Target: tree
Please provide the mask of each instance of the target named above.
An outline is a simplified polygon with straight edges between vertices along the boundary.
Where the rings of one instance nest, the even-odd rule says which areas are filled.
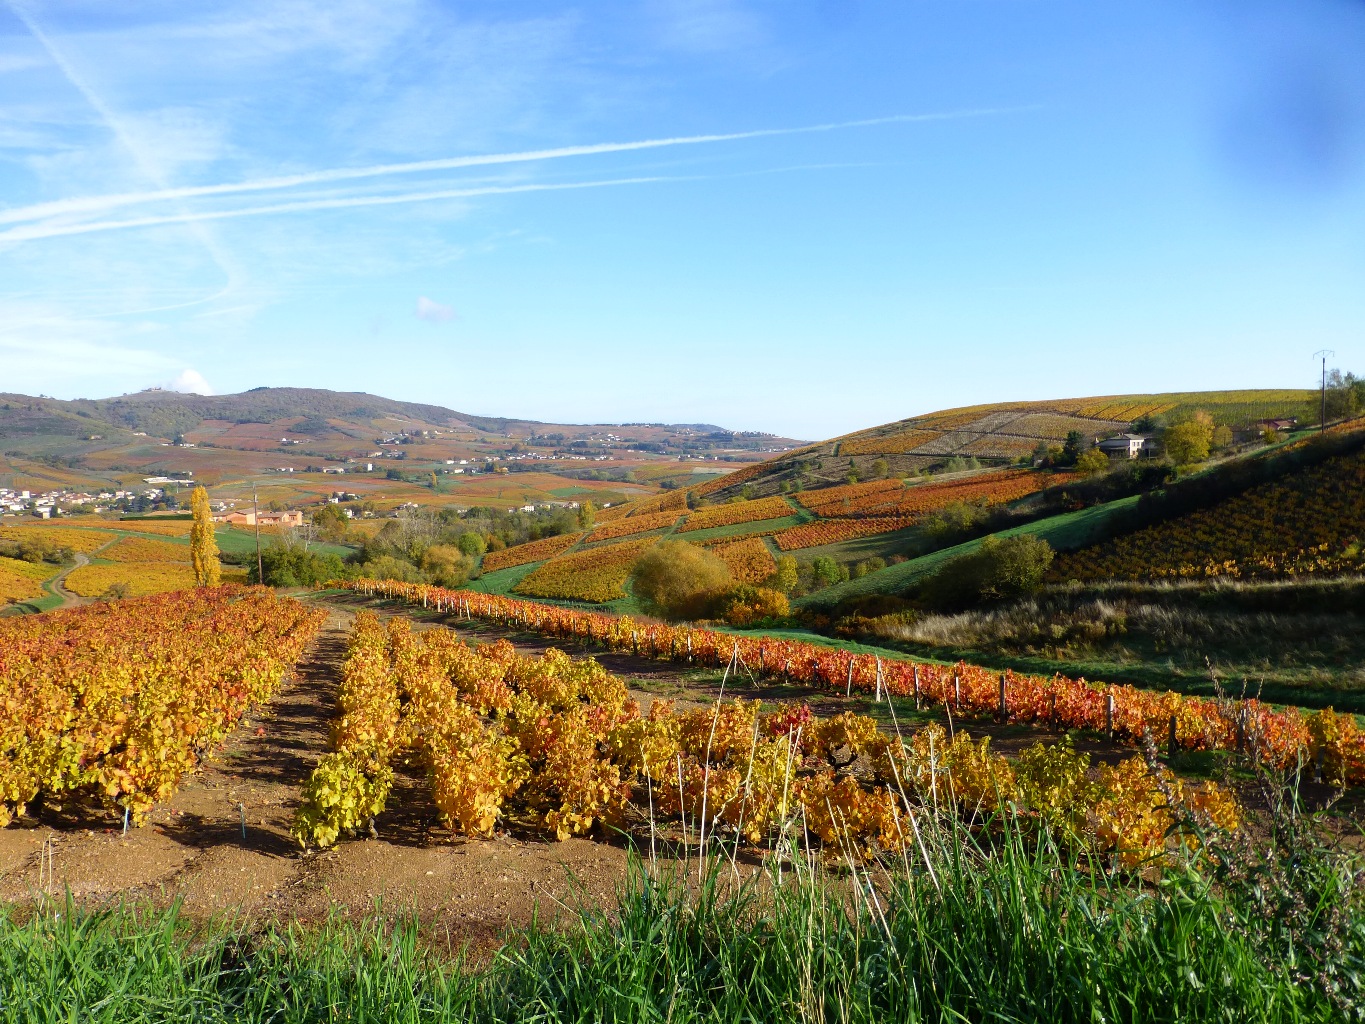
[[[1208,459],[1214,431],[1212,420],[1207,413],[1201,411],[1196,413],[1190,419],[1179,422],[1167,428],[1162,435],[1162,445],[1167,455],[1178,465],[1187,465]]]
[[[1325,398],[1327,422],[1352,418],[1365,409],[1365,378],[1358,378],[1352,373],[1343,374],[1339,369],[1333,369],[1327,374]]]
[[[765,586],[785,594],[791,594],[799,584],[799,569],[796,557],[789,555],[779,555],[776,559],[776,570],[765,582]]]
[[[456,542],[457,546],[462,553],[469,556],[477,557],[485,553],[487,549],[487,544],[483,536],[478,533],[470,531],[460,534]]]
[[[577,514],[577,521],[579,528],[584,530],[591,529],[595,523],[595,517],[596,509],[593,503],[589,500],[584,500],[580,502]]]
[[[349,521],[339,505],[328,503],[312,514],[312,522],[324,539],[333,542],[339,542],[344,538],[349,528]]]
[[[1218,450],[1222,450],[1227,448],[1233,443],[1233,434],[1231,428],[1224,424],[1220,424],[1214,428],[1211,437],[1211,448]]]
[[[631,575],[632,593],[647,612],[669,619],[701,618],[711,601],[728,589],[732,581],[731,573],[724,561],[710,551],[681,540],[665,540],[652,547],[637,560]]]
[[[872,463],[871,470],[872,476],[877,479],[885,479],[889,473],[889,466],[886,460],[882,458],[878,458]]]
[[[1108,457],[1097,448],[1090,448],[1080,454],[1075,463],[1077,469],[1088,476],[1103,472],[1108,469],[1109,463]]]
[[[197,587],[215,587],[219,585],[221,570],[208,496],[204,487],[198,486],[192,492],[191,499],[193,522],[191,529],[191,561]]]
[[[729,624],[737,626],[749,626],[759,621],[786,618],[790,613],[789,601],[785,595],[773,589],[740,583],[724,593],[716,602],[716,612]]]
[[[1072,430],[1067,433],[1062,450],[1062,465],[1075,466],[1081,454],[1086,447],[1084,435],[1078,430]]]
[[[998,536],[988,536],[977,550],[950,561],[927,579],[920,589],[920,598],[932,607],[959,608],[984,600],[996,600],[1020,596],[1038,591],[1054,556],[1053,550],[1044,539],[1025,534],[1001,540]]]
[[[815,583],[820,586],[832,585],[843,581],[849,578],[848,570],[833,558],[828,556],[821,556],[814,559],[811,564],[812,577]]]
[[[462,551],[458,546],[445,544],[433,544],[426,549],[422,556],[421,567],[433,583],[449,588],[459,588],[467,583],[475,567],[475,559]]]
[[[265,585],[278,587],[309,586],[345,576],[345,568],[337,555],[309,552],[297,547],[289,549],[272,545],[262,552],[262,567]],[[253,583],[261,582],[257,575],[257,566],[253,563],[248,566],[248,582]],[[390,560],[413,569],[408,563]]]

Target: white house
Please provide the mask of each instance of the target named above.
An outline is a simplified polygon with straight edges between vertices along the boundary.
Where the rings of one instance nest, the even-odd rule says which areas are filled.
[[[1105,454],[1111,457],[1134,459],[1145,453],[1151,454],[1155,446],[1151,437],[1139,434],[1124,433],[1113,437],[1104,439],[1097,442],[1096,447]]]

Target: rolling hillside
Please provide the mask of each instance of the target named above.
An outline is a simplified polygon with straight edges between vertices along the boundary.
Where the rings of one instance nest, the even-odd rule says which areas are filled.
[[[1207,411],[1215,422],[1242,428],[1264,418],[1311,418],[1314,396],[1309,391],[1257,391],[1118,396],[975,407],[931,413],[808,446],[687,488],[676,488],[605,510],[595,531],[545,550],[500,552],[485,568],[531,566],[537,578],[556,572],[553,595],[522,570],[504,580],[500,573],[487,582],[491,588],[584,601],[623,599],[624,562],[604,589],[597,584],[605,547],[614,542],[672,535],[709,546],[744,542],[745,565],[769,565],[778,554],[795,554],[805,564],[824,557],[842,565],[847,582],[816,591],[800,603],[818,607],[852,594],[902,592],[951,555],[972,549],[979,540],[955,546],[935,532],[933,518],[949,506],[969,506],[998,517],[993,529],[1040,534],[1059,547],[1072,549],[1109,535],[1117,516],[1134,508],[1136,494],[1079,502],[1068,497],[1082,479],[1076,472],[1034,469],[1026,463],[1040,442],[1055,448],[1075,429],[1091,440],[1128,430],[1136,420],[1157,421]],[[1231,461],[1269,451],[1251,447]]]
[[[712,497],[724,500],[747,485],[747,493],[760,496],[779,492],[783,484],[811,489],[844,483],[851,470],[864,480],[873,478],[873,465],[880,460],[887,464],[889,476],[899,476],[942,468],[954,458],[972,459],[986,465],[1007,465],[1030,455],[1040,443],[1060,445],[1072,429],[1091,439],[1127,431],[1142,417],[1176,417],[1200,410],[1208,412],[1216,423],[1237,426],[1268,418],[1297,418],[1305,423],[1317,420],[1317,392],[1306,390],[1257,390],[1113,396],[995,404],[938,411],[867,429],[784,453],[758,467],[740,471],[711,489]]]
[[[298,504],[322,500],[336,489],[335,473],[345,468],[348,490],[397,502],[495,503],[511,506],[574,498],[581,491],[592,492],[599,504],[651,493],[663,482],[685,487],[721,475],[726,462],[747,463],[802,443],[765,434],[736,432],[708,424],[570,425],[471,415],[443,407],[396,401],[373,395],[298,388],[260,388],[234,395],[202,396],[152,390],[110,399],[69,401],[0,393],[0,487],[41,492],[65,488],[78,491],[135,485],[146,475],[191,475],[211,486],[230,486],[224,497],[239,498],[255,484],[273,500]],[[471,480],[487,462],[515,478],[493,486],[492,473],[476,485]],[[433,473],[443,479],[431,487]]]

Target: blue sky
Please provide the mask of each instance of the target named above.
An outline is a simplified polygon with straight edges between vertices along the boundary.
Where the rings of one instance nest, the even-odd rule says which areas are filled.
[[[160,384],[224,393],[262,385],[319,386],[443,404],[469,412],[574,422],[699,421],[815,439],[942,407],[1002,400],[1204,388],[1310,386],[1321,347],[1345,368],[1365,368],[1365,2],[1338,0],[1141,3],[663,0],[588,3],[289,0],[218,4],[0,1],[0,390],[95,398]]]

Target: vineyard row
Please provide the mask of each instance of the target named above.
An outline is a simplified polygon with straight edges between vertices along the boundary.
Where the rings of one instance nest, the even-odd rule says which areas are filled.
[[[1295,707],[1278,711],[1258,700],[1225,700],[1145,690],[1126,685],[1098,684],[1062,676],[1040,677],[1007,671],[1001,674],[964,663],[948,666],[855,654],[807,642],[634,621],[630,617],[580,611],[495,596],[396,581],[357,580],[335,585],[472,618],[478,618],[658,659],[721,667],[734,655],[757,674],[836,692],[884,695],[915,699],[918,704],[943,704],[965,717],[993,716],[1003,721],[1054,725],[1109,733],[1115,740],[1139,747],[1148,738],[1188,750],[1243,750],[1259,760],[1285,769],[1312,763],[1331,782],[1356,785],[1365,782],[1365,736],[1350,715],[1336,715],[1331,709],[1305,714]]]

